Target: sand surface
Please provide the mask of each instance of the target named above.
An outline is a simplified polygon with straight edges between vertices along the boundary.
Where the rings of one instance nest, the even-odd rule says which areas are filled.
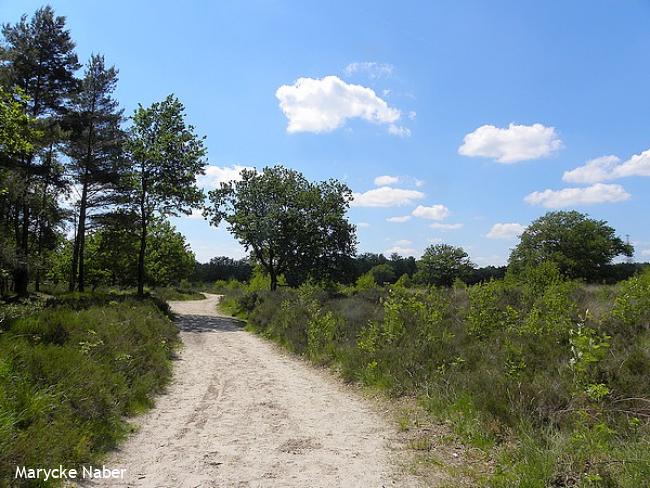
[[[84,486],[175,487],[346,487],[417,486],[414,479],[399,472],[391,444],[396,429],[378,412],[374,404],[330,375],[282,352],[278,347],[244,330],[233,319],[219,315],[216,308],[220,296],[207,294],[207,300],[171,302],[184,345],[174,366],[174,377],[166,392],[158,398],[154,409],[133,421],[140,429],[107,458],[106,465],[112,468],[126,468],[125,479],[85,482]]]

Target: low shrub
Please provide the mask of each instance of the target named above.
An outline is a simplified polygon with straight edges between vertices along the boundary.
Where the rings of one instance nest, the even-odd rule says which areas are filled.
[[[99,454],[115,446],[128,430],[123,416],[139,412],[152,405],[153,395],[159,393],[170,377],[170,359],[178,342],[177,329],[153,299],[137,300],[125,297],[100,304],[106,297],[65,296],[51,302],[49,307],[32,314],[13,319],[6,331],[0,334],[0,486],[22,486],[13,477],[15,466],[48,467],[62,465],[72,467],[93,462]]]
[[[394,395],[418,394],[431,414],[449,423],[459,438],[494,455],[494,472],[479,483],[494,487],[634,487],[649,479],[650,423],[650,272],[614,286],[593,286],[564,280],[555,267],[546,265],[524,270],[520,274],[467,287],[439,288],[408,288],[403,279],[387,289],[376,286],[371,275],[363,275],[354,287],[340,288],[338,292],[307,286],[297,290],[283,288],[275,292],[238,290],[233,299],[254,330],[315,361],[332,365],[348,380],[356,380]]]

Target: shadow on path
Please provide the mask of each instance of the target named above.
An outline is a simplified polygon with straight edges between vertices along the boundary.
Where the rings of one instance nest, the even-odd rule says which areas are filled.
[[[175,321],[180,330],[188,332],[234,332],[242,330],[245,324],[243,321],[233,318],[216,316],[202,315],[176,314]]]

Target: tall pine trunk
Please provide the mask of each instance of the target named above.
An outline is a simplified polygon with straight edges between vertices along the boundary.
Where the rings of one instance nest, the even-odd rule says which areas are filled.
[[[82,292],[85,291],[85,264],[84,260],[85,246],[85,235],[86,229],[85,229],[87,206],[87,185],[84,184],[82,191],[82,195],[80,203],[80,209],[78,227],[77,235],[78,245],[78,291]]]
[[[146,236],[147,238],[147,227],[145,219],[143,215],[141,227],[140,246],[138,261],[138,296],[144,296],[145,266]]]
[[[147,222],[146,199],[147,189],[146,180],[143,178],[142,188],[140,198],[140,214],[141,224],[140,247],[138,261],[138,296],[144,296],[145,266],[145,256],[147,232]]]
[[[29,226],[30,210],[28,204],[24,202],[22,212],[22,221],[19,227],[19,235],[17,240],[18,244],[17,260],[16,267],[14,271],[14,285],[15,291],[19,296],[24,297],[28,295],[29,269],[28,263],[29,255]]]

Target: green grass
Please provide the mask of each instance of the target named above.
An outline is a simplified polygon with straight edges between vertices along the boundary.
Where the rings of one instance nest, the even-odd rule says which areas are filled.
[[[23,486],[11,478],[17,464],[36,468],[62,465],[72,467],[97,461],[103,453],[115,446],[130,429],[123,416],[136,414],[152,406],[154,395],[162,391],[171,374],[171,358],[179,342],[176,328],[167,315],[163,303],[151,299],[139,300],[126,296],[102,295],[65,295],[54,300],[44,309],[18,314],[6,323],[0,336],[0,486]],[[25,481],[24,486],[45,486],[45,484],[30,484]]]

